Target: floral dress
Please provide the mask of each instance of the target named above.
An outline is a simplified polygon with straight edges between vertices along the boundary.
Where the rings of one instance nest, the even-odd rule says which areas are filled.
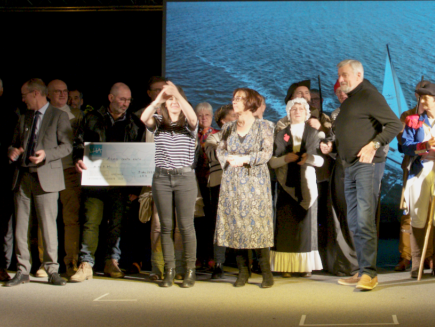
[[[256,119],[246,136],[240,137],[237,132],[237,121],[227,123],[222,128],[222,138],[216,152],[223,170],[216,225],[215,240],[216,245],[239,249],[247,249],[264,248],[273,246],[273,223],[271,185],[269,171],[267,164],[273,154],[273,127],[267,122],[261,119]],[[227,161],[228,155],[249,156],[249,164],[240,167],[231,167]]]

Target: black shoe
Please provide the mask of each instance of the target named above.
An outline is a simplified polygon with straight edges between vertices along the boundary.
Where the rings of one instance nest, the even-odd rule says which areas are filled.
[[[274,284],[273,274],[272,274],[270,266],[270,252],[269,248],[262,248],[258,250],[257,251],[257,255],[259,264],[262,272],[263,280],[261,286],[261,288],[269,288],[273,286]]]
[[[274,284],[273,274],[269,271],[270,272],[262,273],[263,277],[263,280],[261,284],[261,288],[269,288],[273,286]]]
[[[211,279],[223,279],[224,277],[223,264],[221,263],[216,263],[212,274]]]
[[[162,282],[160,284],[161,287],[169,287],[173,285],[175,276],[175,268],[167,268],[166,270],[165,268],[164,278]]]
[[[18,271],[14,277],[10,280],[5,282],[4,286],[9,287],[16,286],[21,284],[28,283],[30,282],[30,278],[29,275],[25,275],[20,271]]]
[[[196,277],[195,269],[186,269],[186,272],[184,276],[184,279],[181,286],[183,288],[188,288],[193,287],[195,283]]]
[[[249,265],[248,250],[238,250],[237,253],[236,257],[237,265],[239,269],[239,273],[236,282],[234,283],[234,287],[240,287],[245,286],[245,285],[249,278],[251,274],[250,268]]]
[[[48,279],[48,283],[53,285],[60,286],[65,286],[66,284],[66,280],[64,280],[58,273],[54,273],[50,275]]]

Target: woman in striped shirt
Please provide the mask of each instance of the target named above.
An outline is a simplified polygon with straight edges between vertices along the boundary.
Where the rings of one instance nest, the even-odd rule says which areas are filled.
[[[173,212],[175,207],[178,225],[182,236],[184,249],[184,260],[186,264],[186,272],[181,286],[186,288],[193,286],[195,282],[196,238],[194,226],[194,210],[197,193],[197,187],[193,165],[195,154],[196,137],[198,129],[198,119],[193,109],[188,102],[183,92],[169,80],[158,96],[143,112],[141,118],[149,130],[153,132],[156,146],[155,161],[156,167],[153,179],[152,191],[161,224],[161,233],[163,254],[165,263],[165,272],[161,287],[167,287],[172,286],[175,275],[175,265],[174,246],[172,236],[175,224]],[[156,110],[160,108],[161,115],[156,114]]]

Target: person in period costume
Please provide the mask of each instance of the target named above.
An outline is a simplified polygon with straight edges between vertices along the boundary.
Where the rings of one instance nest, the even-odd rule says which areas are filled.
[[[398,263],[395,267],[395,271],[404,271],[411,267],[411,230],[412,232],[411,223],[411,218],[409,214],[403,214],[400,221],[400,234],[399,245],[400,259]],[[402,132],[397,135],[397,139],[399,146],[399,151],[402,151],[401,147],[402,143],[402,135],[406,125],[406,118],[411,115],[417,114],[421,115],[424,111],[420,105],[417,111],[417,106],[406,111],[401,114],[400,118],[403,127]],[[405,155],[402,162],[403,176],[403,182],[406,188],[407,180],[409,176],[409,172],[412,162],[412,156]],[[433,248],[431,243],[430,243],[427,250],[426,256],[427,260],[424,264],[430,266],[433,253]],[[427,83],[429,81],[421,81],[416,85],[415,90],[419,89],[423,83]],[[420,96],[415,92],[415,96],[418,102]]]
[[[318,197],[315,168],[323,165],[323,158],[317,154],[320,140],[318,131],[310,126],[307,122],[310,116],[308,102],[303,98],[295,98],[287,103],[286,109],[287,113],[287,119],[285,123],[281,120],[276,134],[274,146],[274,154],[270,162],[270,166],[276,169],[276,173],[279,184],[277,193],[276,216],[275,245],[271,252],[271,267],[273,271],[283,272],[283,277],[290,277],[292,273],[301,276],[311,276],[312,270],[321,270],[322,266],[317,243],[317,197]]]
[[[269,247],[273,246],[273,222],[271,188],[269,170],[267,164],[273,153],[273,128],[265,120],[254,118],[254,113],[261,105],[258,92],[247,88],[235,89],[233,96],[233,104],[234,110],[238,117],[236,121],[225,124],[222,129],[222,139],[217,149],[217,156],[223,169],[216,225],[215,242],[218,246],[223,246],[236,249],[236,258],[239,270],[238,278],[234,285],[236,287],[244,286],[250,275],[248,249],[256,249],[263,277],[262,288],[273,286],[273,276],[270,269],[270,256]]]
[[[407,117],[405,128],[402,135],[402,149],[405,154],[411,157],[411,164],[405,191],[405,205],[407,209],[405,213],[409,214],[411,221],[411,250],[412,260],[411,277],[416,278],[418,274],[426,231],[425,227],[428,220],[429,206],[431,195],[435,180],[435,127],[435,84],[428,82],[424,82],[415,92],[421,96],[420,103],[424,111],[421,115],[415,114]],[[433,243],[433,235],[430,235],[431,243]],[[430,222],[433,223],[433,216]]]

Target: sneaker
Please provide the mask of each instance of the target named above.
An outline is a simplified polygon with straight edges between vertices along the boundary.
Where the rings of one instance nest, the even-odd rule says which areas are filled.
[[[68,277],[72,277],[78,270],[77,265],[75,262],[71,262],[66,265],[66,273]]]
[[[115,259],[108,259],[110,260],[106,260],[106,262],[104,270],[104,275],[109,277],[116,278],[124,278],[125,275],[124,274],[121,270],[118,265],[118,261]]]
[[[0,281],[9,281],[11,279],[9,275],[6,270],[7,269],[1,268],[0,269]]]
[[[368,274],[363,274],[361,277],[361,278],[356,287],[358,289],[367,290],[371,290],[375,288],[378,284],[378,279],[376,275],[374,278],[371,278]]]
[[[395,267],[394,270],[397,271],[404,271],[410,268],[411,267],[411,263],[410,260],[403,258],[401,258],[399,262]]]
[[[341,279],[338,280],[338,283],[341,285],[351,286],[352,285],[357,285],[361,279],[362,278],[358,276],[358,273],[356,273],[356,274],[349,278]]]
[[[91,265],[87,262],[82,262],[78,268],[76,273],[70,277],[70,282],[81,282],[93,278],[93,271]]]
[[[47,278],[48,276],[47,272],[46,272],[44,267],[42,264],[39,269],[36,271],[35,276],[35,277],[40,278]]]

